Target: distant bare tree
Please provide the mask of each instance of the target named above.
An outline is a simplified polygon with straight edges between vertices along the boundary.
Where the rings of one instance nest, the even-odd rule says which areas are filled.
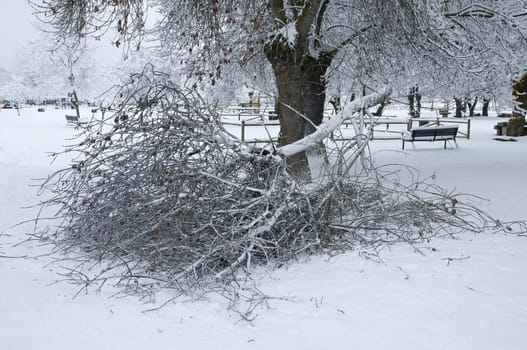
[[[72,42],[71,40],[67,40],[57,49],[51,51],[51,60],[55,63],[60,65],[63,69],[63,74],[67,76],[71,91],[67,94],[71,96],[71,102],[76,111],[76,116],[80,119],[79,100],[76,87],[76,76],[80,61],[86,53],[86,47],[83,43],[77,42]]]
[[[83,43],[69,41],[58,46],[54,44],[48,36],[43,35],[32,41],[28,42],[19,54],[17,71],[26,86],[25,96],[33,98],[58,97],[73,93],[73,101],[78,101],[78,95],[82,95],[87,99],[93,97],[98,94],[92,92],[100,88],[99,95],[110,84],[103,82],[100,78],[102,68],[106,65],[102,63],[96,65],[92,57],[91,49]]]

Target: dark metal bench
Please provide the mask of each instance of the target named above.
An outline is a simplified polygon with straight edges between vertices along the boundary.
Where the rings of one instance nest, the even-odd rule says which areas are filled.
[[[78,117],[79,116],[73,115],[65,115],[66,121],[67,121],[67,125],[72,125],[79,126],[86,123],[85,121],[80,121]]]
[[[456,136],[458,131],[458,126],[437,126],[435,127],[428,127],[418,128],[412,129],[406,132],[403,132],[401,137],[402,141],[402,148],[404,151],[405,142],[412,142],[421,141],[435,142],[436,141],[444,141],[444,148],[446,149],[447,141],[454,141],[457,148]]]

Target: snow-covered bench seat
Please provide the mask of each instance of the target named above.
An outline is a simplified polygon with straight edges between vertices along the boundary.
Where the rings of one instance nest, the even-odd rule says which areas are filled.
[[[437,126],[435,127],[425,127],[415,128],[405,132],[403,132],[401,137],[402,141],[402,148],[404,151],[405,142],[412,142],[421,141],[426,141],[430,142],[439,141],[444,141],[444,147],[446,150],[446,143],[451,140],[455,143],[457,148],[456,136],[458,130],[458,126]]]

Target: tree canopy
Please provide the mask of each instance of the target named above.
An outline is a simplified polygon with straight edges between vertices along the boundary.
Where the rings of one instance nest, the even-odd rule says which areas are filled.
[[[81,39],[89,35],[100,36],[109,31],[114,33],[114,45],[135,49],[149,32],[146,25],[149,15],[159,19],[152,30],[161,42],[161,54],[174,55],[187,63],[200,63],[214,69],[223,64],[246,63],[260,56],[271,43],[282,42],[294,46],[297,57],[308,55],[315,58],[341,52],[356,63],[356,68],[372,71],[387,71],[393,64],[392,57],[409,61],[415,59],[445,65],[445,58],[452,58],[460,62],[470,55],[480,58],[486,52],[499,53],[511,65],[517,65],[518,53],[513,52],[524,44],[524,15],[525,1],[506,2],[493,0],[476,1],[456,0],[384,1],[299,0],[197,1],[128,0],[118,1],[96,0],[71,1],[55,0],[34,0],[33,4],[39,18],[50,24],[61,37],[76,36]],[[192,65],[199,76],[204,73],[199,65]]]

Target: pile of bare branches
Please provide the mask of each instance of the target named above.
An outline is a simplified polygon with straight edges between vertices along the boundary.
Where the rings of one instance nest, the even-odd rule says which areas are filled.
[[[350,174],[344,151],[339,153],[323,180],[313,184],[300,184],[288,175],[286,162],[279,153],[245,146],[224,130],[218,117],[199,97],[172,84],[167,77],[148,68],[122,89],[119,111],[87,125],[78,144],[64,150],[68,155],[77,154],[72,166],[50,175],[41,188],[49,198],[42,205],[56,209],[59,225],[42,229],[35,236],[52,244],[57,253],[77,263],[66,273],[67,278],[86,285],[100,285],[109,280],[133,294],[160,288],[173,288],[186,293],[197,287],[225,285],[236,280],[238,273],[256,264],[281,264],[301,255],[348,250],[356,246],[378,248],[397,241],[416,243],[440,235],[453,235],[462,231],[479,232],[494,221],[463,198],[424,181],[416,181],[406,186],[381,172],[360,176]]]

